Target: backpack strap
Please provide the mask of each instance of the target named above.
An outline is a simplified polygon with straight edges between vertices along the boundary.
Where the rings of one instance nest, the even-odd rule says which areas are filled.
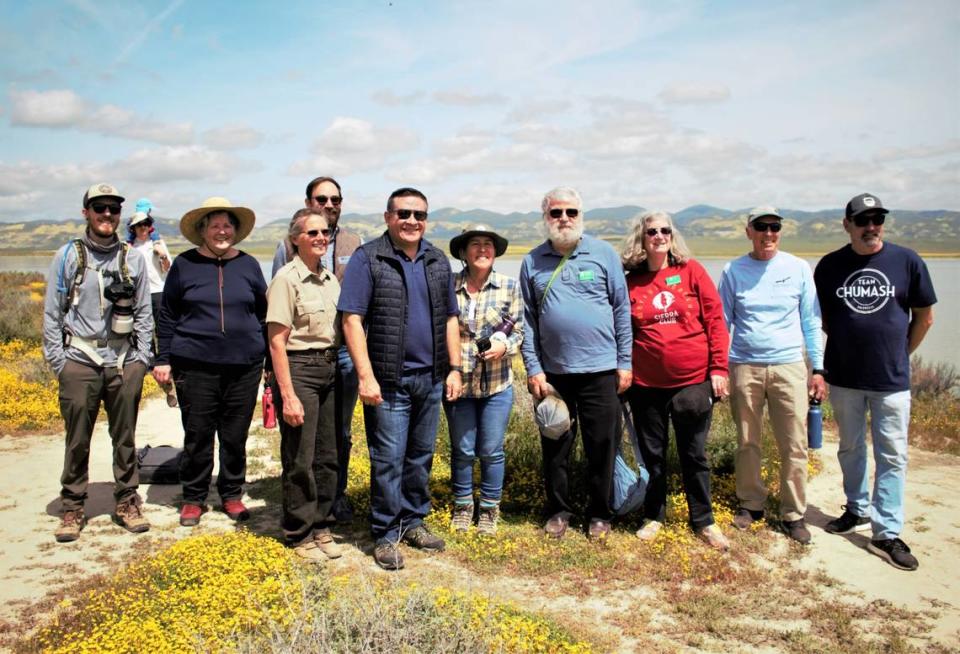
[[[82,283],[85,276],[87,265],[87,260],[86,249],[81,239],[77,238],[70,241],[73,246],[76,253],[76,266],[70,286],[68,288],[64,286],[64,280],[66,265],[67,251],[65,251],[62,261],[60,273],[58,277],[58,290],[67,292],[63,308],[64,314],[68,311],[70,307],[78,302],[77,289]]]

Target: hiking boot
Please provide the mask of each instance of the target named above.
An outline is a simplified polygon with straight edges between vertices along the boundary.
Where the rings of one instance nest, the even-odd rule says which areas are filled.
[[[184,503],[181,508],[179,521],[182,526],[192,527],[198,525],[202,514],[205,510],[206,507],[196,504],[188,503]]]
[[[86,522],[83,509],[78,509],[65,511],[62,516],[60,524],[55,531],[55,538],[57,542],[65,543],[77,540]]]
[[[333,507],[333,515],[338,524],[345,525],[351,524],[354,518],[354,513],[352,505],[345,495],[340,495],[335,501]]]
[[[747,530],[755,522],[764,518],[764,511],[755,511],[740,507],[735,514],[732,523],[734,527],[740,530]]]
[[[885,560],[893,566],[902,570],[912,571],[918,568],[918,560],[912,555],[909,547],[899,538],[892,539],[872,540],[867,546],[867,550]]]
[[[595,518],[590,521],[587,534],[589,540],[596,541],[604,541],[610,533],[611,527],[610,522],[602,519]]]
[[[495,505],[487,507],[480,505],[479,512],[477,530],[479,534],[489,536],[495,535],[497,531],[497,526],[499,515],[499,506]]]
[[[452,514],[451,523],[451,530],[458,532],[467,532],[472,523],[474,510],[473,502],[466,504],[455,503]]]
[[[296,555],[306,561],[313,563],[320,563],[324,562],[329,558],[321,549],[317,541],[311,539],[293,548]]]
[[[114,521],[121,526],[133,533],[142,533],[149,530],[150,524],[142,514],[140,507],[139,497],[135,496],[131,496],[130,498],[117,504],[114,515]]]
[[[779,530],[793,540],[801,544],[806,545],[810,543],[811,539],[811,534],[807,527],[803,519],[792,521],[781,520],[779,524]]]
[[[380,544],[376,545],[373,556],[378,566],[385,570],[401,570],[404,566],[403,557],[395,543],[385,542]]]
[[[548,519],[544,527],[544,531],[547,536],[557,539],[563,538],[569,525],[569,514],[565,512],[558,512]]]
[[[223,511],[232,519],[239,522],[246,520],[250,517],[250,513],[241,500],[237,499],[223,500]]]
[[[716,524],[711,524],[697,531],[696,534],[698,538],[713,548],[722,551],[726,551],[730,549],[730,544],[728,540],[724,535]]]
[[[663,527],[662,523],[656,520],[646,520],[640,529],[636,532],[636,536],[643,541],[652,541]]]
[[[841,516],[828,522],[824,529],[828,533],[840,535],[848,534],[857,531],[867,531],[870,527],[871,521],[869,517],[859,516],[851,512],[846,505],[843,505],[844,512]]]
[[[442,551],[446,548],[444,540],[433,534],[428,530],[426,526],[421,524],[407,531],[402,538],[404,542],[418,549],[433,551]]]
[[[322,553],[329,559],[336,559],[341,557],[342,553],[340,547],[335,541],[329,529],[323,529],[314,531],[313,541]]]

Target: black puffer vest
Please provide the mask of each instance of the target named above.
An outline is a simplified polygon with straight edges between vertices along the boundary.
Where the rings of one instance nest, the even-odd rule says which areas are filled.
[[[362,245],[369,261],[373,283],[373,294],[366,314],[367,344],[371,364],[378,383],[384,387],[396,387],[402,373],[406,319],[408,305],[403,269],[386,231],[381,237]],[[447,257],[427,241],[423,241],[424,261],[430,304],[434,355],[433,383],[445,378],[449,370],[449,359],[446,343],[446,324],[448,316],[448,289],[452,273]]]

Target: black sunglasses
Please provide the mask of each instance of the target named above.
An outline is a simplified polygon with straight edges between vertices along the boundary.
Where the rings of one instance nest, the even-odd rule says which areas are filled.
[[[329,238],[331,231],[328,227],[324,229],[317,229],[307,230],[304,232],[307,236],[311,238],[315,238],[322,234],[325,238]]]
[[[342,201],[342,196],[332,196],[318,195],[313,197],[313,199],[317,204],[321,205],[325,205],[328,201],[334,206],[339,206]]]
[[[109,210],[112,215],[119,215],[121,212],[121,205],[108,203],[93,202],[89,206],[95,213],[102,214]]]
[[[885,220],[885,214],[867,214],[865,215],[856,215],[852,220],[857,227],[864,227],[871,223],[875,226],[880,226],[884,224]]]
[[[135,224],[134,227],[150,227],[154,224],[152,220],[148,219]]]
[[[782,228],[782,224],[778,222],[755,222],[751,225],[755,231],[762,232],[770,231],[774,233],[780,232]]]
[[[413,217],[418,221],[422,222],[427,220],[428,216],[427,211],[418,211],[406,209],[393,210],[399,220],[407,220],[411,217]]]
[[[559,208],[549,209],[549,216],[554,219],[558,219],[562,217],[566,212],[566,216],[570,218],[576,218],[579,214],[579,209],[573,208],[569,208],[563,209]]]
[[[664,236],[668,236],[672,234],[672,228],[668,227],[661,227],[659,228],[649,228],[645,230],[645,234],[649,237],[655,237],[658,233]]]

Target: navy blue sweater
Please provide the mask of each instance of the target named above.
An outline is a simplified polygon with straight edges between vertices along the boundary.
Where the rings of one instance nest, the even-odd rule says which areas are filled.
[[[265,318],[267,305],[266,296],[267,287],[258,260],[241,251],[235,258],[221,260],[205,257],[194,248],[176,257],[166,279],[158,326],[159,353],[156,359],[156,365],[169,365],[173,356],[215,364],[254,364],[263,360],[266,352]],[[222,278],[222,301],[220,288]]]

